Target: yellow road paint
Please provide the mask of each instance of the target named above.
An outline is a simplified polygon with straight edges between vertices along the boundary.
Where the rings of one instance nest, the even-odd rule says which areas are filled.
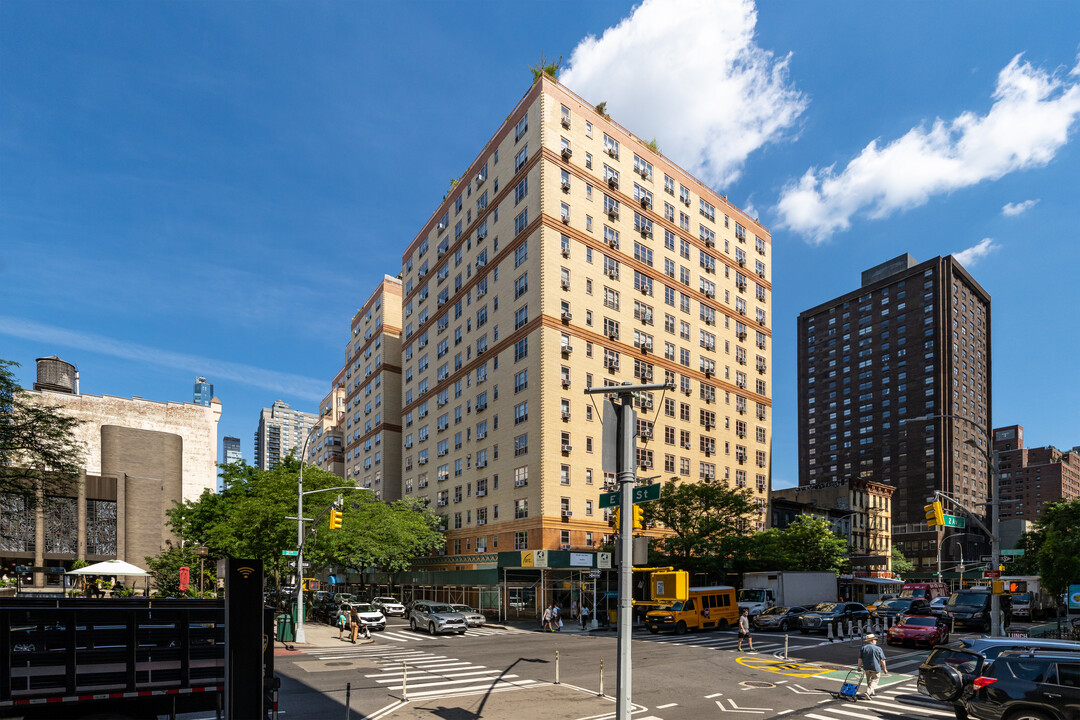
[[[745,667],[797,678],[811,678],[829,672],[828,668],[819,666],[760,657],[746,656],[737,657],[736,662]]]

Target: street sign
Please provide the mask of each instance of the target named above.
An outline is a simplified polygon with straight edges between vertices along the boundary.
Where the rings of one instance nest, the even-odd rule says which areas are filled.
[[[984,556],[980,556],[980,560],[979,561],[983,563],[989,563],[993,562],[994,558],[995,557],[990,555],[986,555]]]
[[[639,503],[658,500],[660,496],[661,485],[657,483],[633,488],[632,499],[633,503]],[[611,507],[619,507],[621,503],[621,493],[618,491],[608,493],[601,493],[598,505],[600,509]]]
[[[983,574],[985,578],[1001,578],[1001,570],[984,570]]]
[[[612,507],[619,507],[620,503],[620,492],[616,491],[617,492],[605,493],[601,493],[598,506],[601,509]]]
[[[602,573],[598,570],[591,570],[589,573],[589,577],[592,579],[597,579],[601,577]]]
[[[660,496],[661,485],[657,483],[648,485],[633,488],[633,503],[637,503],[658,500]]]
[[[304,561],[301,566],[305,569],[312,567],[312,563],[308,561]]]
[[[284,556],[296,556],[298,555],[298,551],[294,550],[284,550],[280,553]]]
[[[1002,555],[1017,556],[1023,556],[1026,552],[1022,549],[1004,549],[1000,551]]]
[[[944,527],[962,528],[966,528],[966,521],[964,517],[948,514],[944,514]]]

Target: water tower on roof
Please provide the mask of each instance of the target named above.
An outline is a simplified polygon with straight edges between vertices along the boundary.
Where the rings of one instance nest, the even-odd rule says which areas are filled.
[[[79,394],[79,374],[76,366],[55,356],[36,359],[37,379],[33,386],[34,390],[45,390],[70,394]]]

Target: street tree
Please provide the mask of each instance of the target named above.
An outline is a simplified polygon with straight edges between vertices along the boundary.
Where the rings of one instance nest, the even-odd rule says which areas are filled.
[[[30,396],[18,384],[10,368],[18,367],[18,363],[0,359],[0,494],[8,494],[22,497],[21,501],[33,506],[39,496],[70,494],[83,467],[83,450],[72,434],[82,422],[65,414],[60,407]]]
[[[751,539],[748,557],[745,564],[745,570],[788,570],[840,572],[848,567],[848,547],[846,539],[834,530],[831,522],[821,516],[799,515],[785,528],[772,528],[755,534]]]
[[[1045,588],[1055,596],[1060,596],[1068,590],[1068,586],[1080,580],[1080,498],[1068,502],[1060,501],[1044,505],[1042,513],[1036,522],[1034,534],[1038,536],[1032,540],[1038,544],[1038,562],[1039,574]]]
[[[661,522],[673,534],[658,541],[658,550],[672,565],[689,571],[723,573],[744,556],[757,508],[750,490],[731,487],[725,482],[715,480],[690,483],[673,476],[665,485],[659,500],[643,504],[644,520]]]
[[[893,544],[891,549],[892,571],[897,574],[902,575],[913,572],[916,569],[914,563],[906,557],[898,546]]]

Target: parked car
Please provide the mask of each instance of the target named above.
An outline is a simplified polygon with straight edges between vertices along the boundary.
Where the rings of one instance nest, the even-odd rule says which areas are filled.
[[[456,611],[464,615],[467,627],[471,628],[476,627],[476,628],[483,627],[486,621],[486,617],[469,606],[462,604],[451,604],[451,607]]]
[[[336,621],[338,610],[341,604],[335,603],[331,600],[324,600],[313,605],[311,611],[311,616],[314,621],[319,622],[323,622],[332,625],[336,625]]]
[[[397,616],[406,617],[406,608],[401,602],[392,597],[386,596],[372,598],[371,604],[376,608],[388,616]]]
[[[449,604],[419,600],[413,602],[409,615],[410,628],[415,631],[425,628],[431,636],[440,633],[453,633],[464,634],[467,629],[465,616],[461,613],[456,611]]]
[[[930,603],[924,599],[907,597],[891,600],[879,607],[876,613],[876,617],[883,619],[891,619],[898,620],[907,615],[926,615],[930,614]]]
[[[900,594],[900,598],[920,598],[929,601],[938,597],[949,597],[951,594],[946,584],[942,582],[908,582],[903,585]]]
[[[346,602],[360,602],[359,598],[355,594],[349,593],[334,593],[332,597],[333,601],[339,605]]]
[[[1003,718],[1042,720],[1075,720],[1080,714],[1080,654],[1049,651],[1006,651],[990,664],[980,653],[967,653],[967,659],[955,665],[943,664],[928,670],[925,684],[920,685],[931,698],[953,703],[957,718],[975,718],[979,720],[996,720]]]
[[[882,595],[877,599],[867,605],[867,607],[871,614],[871,616],[876,616],[876,613],[879,607],[891,600],[896,599],[900,596],[894,593],[888,593]]]
[[[947,624],[940,618],[930,615],[908,615],[887,631],[887,643],[893,645],[924,646],[931,647],[948,642],[949,632]]]
[[[855,622],[868,620],[871,614],[863,604],[851,602],[829,602],[816,605],[811,608],[799,618],[799,630],[804,634],[814,631],[826,632],[830,626],[836,631],[846,627],[848,621]]]
[[[751,620],[755,628],[763,630],[778,630],[784,632],[799,625],[799,617],[807,612],[807,608],[800,606],[792,607],[773,607],[765,610]]]
[[[361,621],[361,628],[366,627],[375,630],[385,630],[386,626],[386,619],[384,615],[371,604],[363,603],[343,603],[341,607],[350,613],[353,608],[357,611]]]

